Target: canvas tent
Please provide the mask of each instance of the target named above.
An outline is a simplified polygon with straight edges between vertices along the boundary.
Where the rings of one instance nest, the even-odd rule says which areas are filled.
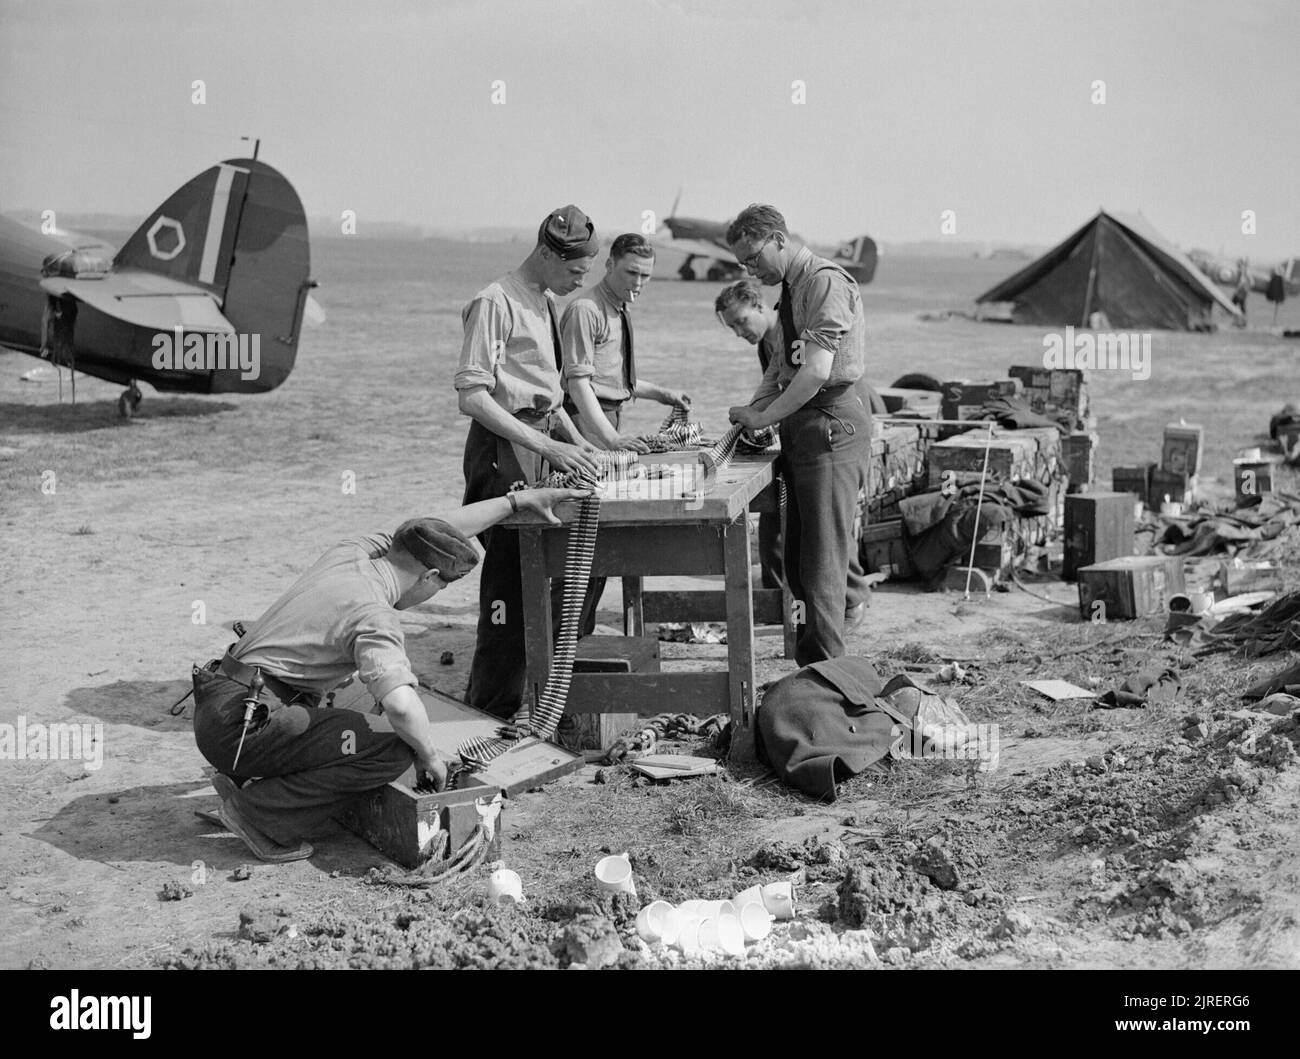
[[[1157,233],[1143,218],[1103,211],[1047,253],[976,299],[978,303],[1010,302],[1013,323],[1087,327],[1099,323],[1103,329],[1205,330],[1214,327],[1213,312],[1216,305],[1234,319],[1241,314],[1213,282],[1197,269],[1188,257]],[[1097,313],[1104,314],[1104,323],[1092,318]]]

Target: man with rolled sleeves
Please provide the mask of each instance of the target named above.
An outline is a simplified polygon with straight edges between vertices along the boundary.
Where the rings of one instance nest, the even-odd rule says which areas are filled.
[[[784,543],[785,576],[796,606],[803,610],[796,636],[796,660],[800,666],[842,656],[850,556],[856,547],[854,524],[869,462],[871,419],[856,386],[864,371],[865,323],[858,284],[840,267],[791,242],[783,215],[769,205],[748,206],[729,227],[726,240],[741,265],[764,286],[780,285],[781,345],[748,405],[731,407],[729,419],[752,430],[779,424],[787,489],[786,536]]]
[[[586,494],[575,490],[539,489],[460,508],[446,520],[427,518],[406,521],[393,533],[353,537],[332,547],[261,616],[220,659],[194,669],[194,732],[199,751],[219,771],[213,782],[222,803],[217,817],[261,859],[279,863],[310,857],[314,849],[303,838],[352,801],[401,776],[414,762],[440,791],[447,779],[447,764],[436,748],[405,647],[398,611],[414,607],[472,570],[479,559],[469,537],[525,507],[555,522],[554,505]],[[356,676],[382,709],[382,715],[321,705]]]
[[[734,334],[755,346],[761,370],[765,375],[774,356],[779,355],[782,345],[782,333],[777,307],[768,305],[758,284],[751,279],[742,279],[724,288],[715,299],[715,314]],[[779,512],[764,512],[759,516],[758,539],[762,583],[765,588],[776,589],[784,586],[784,566]],[[862,623],[871,594],[860,557],[858,543],[851,550],[846,596],[845,635]],[[856,383],[859,395],[874,412],[873,393],[864,376]],[[861,526],[855,535],[860,541]]]
[[[593,224],[581,210],[571,205],[552,212],[540,225],[536,247],[522,264],[476,294],[463,311],[464,341],[454,381],[461,413],[472,418],[464,450],[465,504],[505,495],[516,480],[535,481],[549,470],[597,472],[591,453],[597,448],[581,436],[563,407],[562,357],[554,295],[566,295],[581,287],[599,249]],[[478,536],[486,551],[482,561],[476,646],[466,695],[469,704],[501,718],[513,717],[523,702],[526,669],[518,531],[498,526]],[[553,599],[559,594],[561,582],[553,584]]]
[[[635,365],[635,346],[629,308],[652,277],[655,257],[653,246],[639,233],[625,233],[614,239],[605,266],[605,275],[595,287],[570,301],[561,319],[561,343],[564,363],[563,378],[567,390],[564,407],[584,437],[604,450],[626,449],[645,454],[649,447],[632,434],[621,432],[621,415],[626,402],[637,396],[687,410],[691,401],[685,393],[670,391],[638,376]],[[592,577],[589,583],[579,634],[584,637],[594,632],[596,607],[608,580],[604,577]]]
[[[585,438],[605,449],[623,448],[645,453],[649,449],[633,435],[621,433],[621,413],[627,401],[636,396],[688,410],[690,398],[679,391],[671,391],[641,378],[636,371],[630,309],[652,277],[656,255],[649,241],[637,232],[618,235],[611,246],[604,276],[596,286],[573,299],[566,308],[561,323],[561,342],[564,360],[565,408]]]

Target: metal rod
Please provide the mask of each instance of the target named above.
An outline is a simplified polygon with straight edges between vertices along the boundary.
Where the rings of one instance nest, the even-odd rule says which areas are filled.
[[[994,421],[989,420],[979,490],[977,498],[977,505],[975,523],[972,533],[972,542],[968,565],[964,601],[970,601],[970,595],[969,588],[974,568],[973,564],[975,552],[979,537],[979,520],[982,507],[982,502],[993,433]]]

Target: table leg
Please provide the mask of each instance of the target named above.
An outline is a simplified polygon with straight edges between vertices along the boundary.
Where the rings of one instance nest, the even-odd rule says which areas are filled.
[[[526,664],[525,699],[530,711],[536,708],[540,692],[548,677],[552,661],[553,637],[549,579],[545,572],[545,553],[542,528],[521,528],[519,532]]]
[[[785,659],[790,660],[796,658],[796,630],[793,620],[793,599],[787,578],[783,576],[781,585],[782,600],[783,651]],[[783,502],[779,506],[782,549],[786,538],[786,526],[789,501],[786,489],[783,482],[778,489],[778,496]]]
[[[621,581],[623,598],[624,620],[624,636],[644,636],[643,595],[643,578],[639,576],[622,576]]]
[[[732,725],[730,763],[745,764],[755,760],[754,736],[755,672],[753,646],[753,602],[752,598],[748,512],[747,505],[746,510],[724,530],[725,582],[727,621],[729,684],[729,702]]]

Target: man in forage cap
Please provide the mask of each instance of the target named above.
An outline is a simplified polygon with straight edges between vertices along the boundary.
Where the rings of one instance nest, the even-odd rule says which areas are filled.
[[[219,771],[213,782],[222,802],[218,817],[258,858],[275,863],[311,857],[313,849],[303,838],[349,803],[402,776],[415,763],[440,791],[447,780],[447,764],[436,747],[406,651],[398,612],[418,605],[474,569],[479,557],[470,539],[519,509],[533,510],[555,523],[555,505],[587,495],[575,489],[525,490],[461,507],[446,519],[422,518],[405,521],[394,533],[354,537],[332,547],[271,606],[220,659],[194,669],[194,730],[199,751]],[[322,699],[357,676],[383,713],[321,707]],[[259,700],[246,722],[246,702]]]
[[[595,445],[582,436],[563,407],[562,355],[555,299],[581,288],[600,248],[593,224],[583,211],[572,205],[551,212],[540,224],[535,248],[521,265],[479,291],[463,310],[464,339],[454,382],[461,412],[472,419],[464,448],[465,504],[504,495],[516,480],[533,482],[550,470],[596,472]],[[518,531],[498,526],[479,535],[485,550],[481,574],[476,646],[466,696],[469,704],[501,718],[511,718],[523,703],[526,669]],[[584,628],[596,602],[589,589],[583,617]],[[553,582],[553,603],[557,605],[563,582]]]

